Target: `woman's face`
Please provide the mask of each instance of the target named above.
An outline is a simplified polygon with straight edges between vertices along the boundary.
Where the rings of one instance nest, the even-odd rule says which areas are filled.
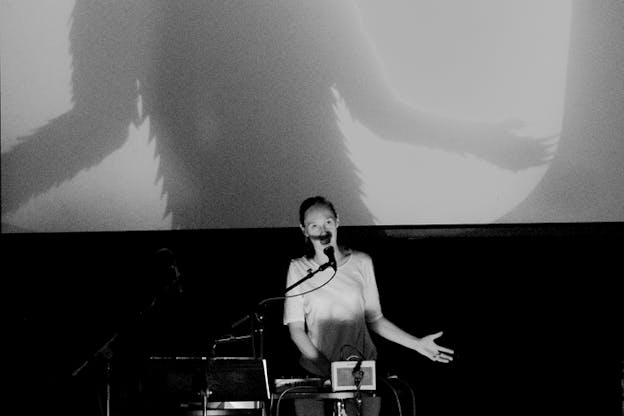
[[[338,225],[338,220],[331,209],[323,205],[316,205],[311,207],[305,212],[304,223],[301,227],[304,234],[311,239],[312,242],[315,247],[331,245],[335,245]]]

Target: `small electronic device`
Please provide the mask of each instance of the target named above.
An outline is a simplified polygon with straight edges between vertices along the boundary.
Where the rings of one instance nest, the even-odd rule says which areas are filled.
[[[336,361],[331,363],[331,385],[333,391],[344,391],[365,390],[367,391],[376,390],[376,372],[375,361],[371,360],[360,360],[356,361]]]

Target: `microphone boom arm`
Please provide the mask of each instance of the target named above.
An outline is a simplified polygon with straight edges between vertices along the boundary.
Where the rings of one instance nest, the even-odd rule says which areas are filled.
[[[334,267],[332,262],[327,262],[319,267],[319,268],[313,271],[309,271],[309,273],[305,276],[290,286],[285,290],[285,294],[287,293],[304,282],[304,281],[308,280],[312,277],[317,273],[322,271],[330,267]]]

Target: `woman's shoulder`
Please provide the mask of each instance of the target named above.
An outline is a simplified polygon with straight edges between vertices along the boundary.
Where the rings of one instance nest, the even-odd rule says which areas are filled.
[[[340,247],[343,257],[351,259],[355,262],[372,262],[371,256],[366,252],[351,248],[347,247]],[[293,258],[289,261],[291,266],[308,268],[315,265],[312,259],[311,259],[306,256],[301,256],[299,257]]]
[[[373,260],[372,259],[371,257],[368,253],[355,249],[347,248],[342,249],[342,250],[344,254],[350,257],[355,261],[365,262],[369,262]]]
[[[310,259],[306,256],[302,256],[300,257],[292,258],[290,261],[290,266],[293,267],[308,268],[313,266],[312,260]]]

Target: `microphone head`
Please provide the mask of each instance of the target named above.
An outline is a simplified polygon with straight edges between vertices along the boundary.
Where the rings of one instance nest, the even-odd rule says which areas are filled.
[[[330,263],[335,267],[336,263],[335,255],[333,246],[328,246],[324,248],[323,251],[328,258]]]
[[[162,248],[158,250],[157,250],[154,255],[158,264],[162,266],[169,266],[175,264],[175,256],[173,252],[169,249],[167,248]]]

